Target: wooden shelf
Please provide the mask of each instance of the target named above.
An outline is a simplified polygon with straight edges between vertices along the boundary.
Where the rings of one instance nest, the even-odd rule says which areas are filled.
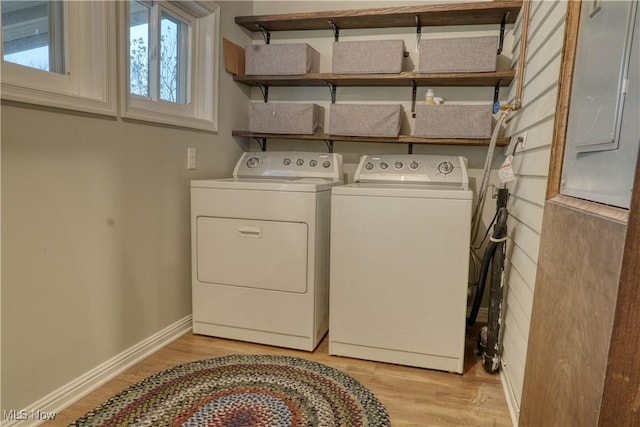
[[[476,25],[487,24],[500,24],[506,16],[505,24],[514,23],[522,6],[522,1],[492,1],[482,2],[395,7],[318,12],[277,14],[278,15],[243,16],[234,18],[236,23],[252,31],[260,31],[260,26],[268,31],[312,30],[324,29],[331,30],[330,20],[334,23],[338,29],[402,27],[416,27],[416,16],[422,26]]]
[[[500,24],[502,37],[505,24],[511,24],[515,22],[522,6],[522,0],[514,1],[498,1],[410,6],[334,11],[235,17],[236,24],[255,32],[306,30],[332,30],[337,40],[339,30],[348,29],[439,26]],[[348,74],[315,73],[303,75],[243,75],[243,68],[234,77],[234,81],[251,86],[330,86],[335,98],[335,86],[378,86],[395,87],[438,86],[495,87],[496,98],[499,87],[508,87],[515,77],[515,70],[488,72],[426,74],[410,72],[395,74]],[[474,146],[488,146],[490,139],[442,138],[420,138],[408,135],[401,135],[395,138],[388,138],[323,134],[297,134],[259,133],[241,130],[233,130],[232,135],[238,137],[307,140],[364,142]],[[504,146],[509,145],[509,138],[500,138],[497,145]]]
[[[234,80],[240,83],[254,86],[261,84],[268,86],[325,86],[330,83],[336,86],[412,86],[413,82],[420,86],[488,86],[492,87],[499,86],[506,87],[510,85],[515,75],[515,70],[506,70],[493,72],[455,73],[448,73],[428,74],[408,72],[396,74],[346,74],[316,73],[301,75],[235,75]]]
[[[421,138],[408,135],[401,135],[396,138],[356,136],[347,136],[324,134],[292,134],[262,133],[240,130],[233,130],[232,135],[238,137],[284,139],[307,140],[333,141],[366,142],[413,144],[449,145],[470,146],[488,146],[491,139],[444,138]],[[506,146],[511,142],[509,138],[503,137],[498,139],[497,146]]]

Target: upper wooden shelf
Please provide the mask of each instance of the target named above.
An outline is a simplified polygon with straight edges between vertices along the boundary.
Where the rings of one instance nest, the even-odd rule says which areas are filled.
[[[515,70],[504,70],[493,72],[449,73],[435,74],[426,74],[407,72],[396,74],[355,74],[351,75],[345,74],[317,73],[301,75],[279,75],[273,76],[245,75],[235,75],[234,80],[241,83],[254,86],[260,84],[271,86],[325,86],[329,83],[339,86],[412,86],[413,82],[420,86],[428,85],[433,86],[498,86],[506,87],[510,85],[515,75]]]
[[[288,139],[305,140],[363,142],[394,143],[405,144],[455,145],[468,146],[488,146],[491,139],[477,138],[423,138],[407,135],[400,135],[397,137],[377,137],[355,136],[348,136],[325,134],[284,134],[255,132],[243,130],[233,130],[232,135],[237,137],[260,138]],[[504,137],[500,137],[497,141],[497,146],[508,146],[510,138]]]
[[[260,26],[268,31],[313,30],[332,28],[328,21],[333,22],[338,29],[406,27],[416,27],[416,16],[421,26],[477,25],[486,24],[500,24],[506,16],[505,24],[514,23],[522,6],[522,1],[487,1],[483,2],[426,5],[422,6],[411,6],[335,11],[279,14],[275,15],[243,16],[234,18],[236,23],[252,31],[261,31]]]

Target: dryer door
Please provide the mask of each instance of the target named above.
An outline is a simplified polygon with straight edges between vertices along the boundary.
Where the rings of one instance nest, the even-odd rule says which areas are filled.
[[[264,221],[214,217],[198,217],[196,222],[197,280],[202,283],[207,283],[300,293],[307,292],[307,224],[294,222]]]

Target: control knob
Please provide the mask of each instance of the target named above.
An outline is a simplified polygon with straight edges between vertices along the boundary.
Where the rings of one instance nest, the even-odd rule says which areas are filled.
[[[311,159],[309,163],[311,167],[315,167],[317,165],[317,161],[315,159]]]
[[[283,161],[283,164],[286,166],[290,165],[291,161],[289,158],[285,158]]]
[[[380,163],[380,165],[381,169],[385,170],[386,169],[390,166],[389,165],[388,163],[383,161],[383,162]]]
[[[439,163],[437,167],[438,171],[439,172],[445,175],[450,173],[452,172],[454,167],[452,163],[448,161],[444,161],[440,163]]]
[[[399,170],[403,168],[404,167],[404,163],[401,161],[396,161],[394,166],[395,168],[395,169]]]
[[[246,162],[246,166],[249,168],[253,168],[257,167],[259,163],[259,159],[256,157],[250,157]]]
[[[324,161],[322,165],[325,168],[329,168],[331,166],[331,162],[329,161]]]
[[[419,166],[419,165],[416,161],[412,161],[409,166],[410,168],[410,169],[414,170],[418,168]]]
[[[368,162],[365,166],[365,167],[367,170],[371,170],[375,167],[374,166],[371,162]]]
[[[297,159],[296,163],[298,166],[302,166],[304,164],[304,160],[300,158],[298,159]]]

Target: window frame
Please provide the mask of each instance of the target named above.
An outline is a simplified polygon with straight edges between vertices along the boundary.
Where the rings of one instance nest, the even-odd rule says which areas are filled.
[[[65,3],[64,11],[65,33],[65,74],[42,70],[2,60],[1,99],[65,109],[112,116],[117,116],[116,61],[116,48],[111,41],[115,39],[116,16],[115,5],[111,2],[78,2],[70,1]],[[0,32],[0,46],[2,46],[2,32]]]
[[[217,99],[219,67],[220,26],[219,22],[220,10],[219,6],[213,2],[207,2],[206,13],[199,15],[185,6],[185,3],[202,3],[200,2],[162,2],[161,9],[166,7],[172,14],[182,17],[188,16],[192,18],[189,71],[190,81],[188,85],[187,104],[180,104],[159,99],[155,101],[130,93],[129,34],[129,17],[130,1],[119,2],[120,42],[120,114],[123,119],[141,121],[216,132],[218,128],[218,103]]]

